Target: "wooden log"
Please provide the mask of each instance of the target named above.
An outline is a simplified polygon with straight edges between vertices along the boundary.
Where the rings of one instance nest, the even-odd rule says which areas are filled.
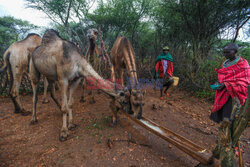
[[[248,97],[244,105],[241,109],[240,112],[239,117],[234,121],[233,125],[232,129],[233,127],[232,142],[233,146],[237,146],[236,145],[241,135],[248,125],[248,123],[250,120],[250,86],[248,86]]]

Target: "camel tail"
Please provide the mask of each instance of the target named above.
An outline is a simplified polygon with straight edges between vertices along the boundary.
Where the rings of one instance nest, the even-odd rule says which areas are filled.
[[[6,72],[9,62],[10,53],[9,49],[7,49],[4,54],[3,57],[3,65],[0,69],[0,73]]]

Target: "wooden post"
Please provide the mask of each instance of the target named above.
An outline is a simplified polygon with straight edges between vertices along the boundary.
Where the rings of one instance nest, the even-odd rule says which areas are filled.
[[[232,142],[233,146],[236,146],[239,139],[241,135],[248,125],[248,123],[250,120],[250,86],[248,86],[248,97],[244,105],[245,106],[241,108],[240,113],[238,119],[235,120],[233,124],[233,125],[232,129],[233,127]]]

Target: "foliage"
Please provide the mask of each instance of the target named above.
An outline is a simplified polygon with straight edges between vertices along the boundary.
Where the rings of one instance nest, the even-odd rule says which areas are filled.
[[[225,0],[221,1],[215,0],[149,0],[100,0],[96,1],[76,0],[26,0],[28,6],[42,11],[48,15],[55,24],[55,27],[65,39],[72,41],[80,46],[83,53],[86,50],[87,44],[86,32],[88,28],[101,28],[103,37],[109,51],[118,35],[124,35],[130,39],[136,54],[138,76],[146,78],[152,77],[154,66],[154,60],[160,51],[162,46],[167,45],[170,47],[170,52],[173,56],[174,60],[174,75],[180,76],[180,86],[186,89],[194,91],[206,96],[212,96],[213,93],[208,86],[217,80],[217,75],[214,69],[220,66],[223,61],[222,53],[222,49],[237,36],[237,28],[246,22],[248,27],[247,31],[249,35],[249,24],[246,21],[250,18],[250,2],[246,0]],[[240,48],[238,54],[250,62],[249,53],[249,42],[243,42],[237,41]],[[232,40],[223,40],[226,31],[230,31]],[[90,8],[94,2],[98,6],[90,13]]]
[[[8,16],[3,16],[5,17],[0,17],[0,56],[1,58],[4,52],[9,46],[11,44],[16,41],[21,39],[24,38],[25,35],[27,35],[27,32],[32,29],[36,28],[38,27],[34,25],[29,23],[28,21],[25,21]]]

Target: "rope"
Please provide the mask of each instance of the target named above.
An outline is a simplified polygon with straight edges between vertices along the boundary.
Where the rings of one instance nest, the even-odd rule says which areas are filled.
[[[103,40],[102,39],[101,31],[99,27],[98,31],[99,39],[101,43],[101,51],[103,59],[106,60],[107,58],[110,67],[114,66],[113,65],[111,62],[109,55],[107,54],[105,44]]]

